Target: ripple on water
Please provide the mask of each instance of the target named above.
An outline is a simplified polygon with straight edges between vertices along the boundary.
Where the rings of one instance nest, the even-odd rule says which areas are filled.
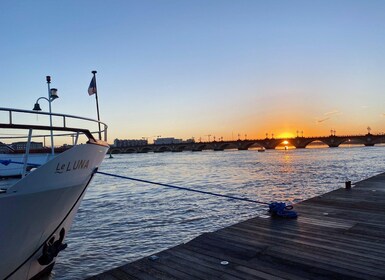
[[[168,248],[189,240],[204,232],[212,231],[266,212],[266,206],[216,197],[209,196],[98,175],[96,175],[83,201],[67,239],[69,247],[59,255],[53,276],[54,280],[81,279]],[[310,149],[271,151],[260,153],[256,151],[234,151],[193,153],[131,154],[114,155],[114,159],[105,160],[100,169],[105,172],[192,188],[224,194],[243,197],[266,202],[281,201],[288,203],[296,203],[304,200],[344,186],[346,179],[355,182],[385,171],[384,147],[366,147],[328,149]]]

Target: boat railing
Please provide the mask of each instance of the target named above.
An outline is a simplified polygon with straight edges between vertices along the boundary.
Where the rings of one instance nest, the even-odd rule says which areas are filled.
[[[101,140],[107,142],[107,124],[93,119],[66,114],[39,112],[27,110],[6,108],[0,107],[0,128],[2,129],[0,135],[0,153],[6,166],[0,166],[0,177],[9,176],[19,176],[24,177],[30,168],[36,165],[31,164],[29,159],[32,153],[37,153],[42,155],[43,160],[37,164],[42,164],[57,153],[64,151],[69,148],[78,144],[83,141],[84,135],[87,142],[96,143],[95,134]],[[46,138],[50,138],[51,148],[46,146]],[[33,140],[37,138],[43,139],[41,142]],[[12,141],[16,139],[26,139],[24,140]],[[68,145],[68,140],[73,142]],[[57,147],[53,144],[61,144]],[[44,158],[44,154],[50,155]],[[11,161],[13,164],[8,165]],[[11,160],[16,158],[19,160]]]
[[[27,129],[56,131],[68,132],[66,133],[55,134],[54,136],[73,136],[79,133],[83,133],[90,139],[96,140],[93,135],[97,134],[100,140],[107,142],[107,125],[103,122],[94,119],[66,114],[42,112],[39,112],[28,110],[5,108],[0,107],[0,128]],[[45,124],[42,125],[41,123],[49,120],[39,119],[39,116],[48,117],[52,116],[55,122],[52,126]],[[27,136],[20,136],[14,135],[5,137],[0,134],[0,139],[11,138],[24,138]],[[51,136],[50,135],[35,135],[32,137],[42,137]],[[95,130],[90,131],[89,128],[92,123]],[[80,126],[80,122],[85,122],[85,125]],[[77,126],[71,126],[75,122]]]

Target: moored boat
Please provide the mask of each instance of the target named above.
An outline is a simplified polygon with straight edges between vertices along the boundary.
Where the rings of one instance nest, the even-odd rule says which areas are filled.
[[[25,132],[26,147],[24,154],[16,154],[10,149],[0,154],[0,177],[18,176],[18,179],[5,179],[0,183],[0,279],[36,279],[52,270],[57,256],[66,246],[64,241],[87,188],[106,154],[109,148],[107,142],[107,127],[104,123],[91,119],[69,115],[48,113],[6,108],[0,108],[0,114],[7,118],[0,118],[1,142],[12,141],[16,134],[18,139],[22,138],[21,132]],[[34,139],[42,139],[51,138],[52,152],[37,154],[31,153],[31,144]],[[74,142],[60,153],[55,152],[54,143],[61,143],[60,138],[70,139]],[[94,133],[99,135],[99,139],[94,138]],[[52,126],[52,117],[56,122]],[[44,124],[49,120],[49,124]]]

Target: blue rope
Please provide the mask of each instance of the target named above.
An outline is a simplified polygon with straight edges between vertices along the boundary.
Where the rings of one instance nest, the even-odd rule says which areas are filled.
[[[24,164],[24,162],[15,161],[9,160],[0,160],[0,164],[2,164],[6,166],[7,166],[12,163],[15,164]],[[36,167],[41,165],[42,164],[27,163],[27,165],[32,166],[36,166]]]
[[[269,211],[272,215],[273,216],[277,217],[290,218],[297,218],[298,214],[294,211],[292,211],[293,207],[294,206],[290,205],[286,206],[286,204],[282,202],[274,202],[269,204]]]
[[[176,189],[189,191],[204,194],[228,198],[236,200],[244,201],[261,204],[268,205],[269,207],[269,212],[272,213],[272,216],[288,218],[296,218],[298,214],[294,211],[290,211],[294,206],[288,206],[284,203],[277,202],[269,203],[245,198],[226,195],[205,191],[199,190],[183,187],[167,184],[140,179],[119,175],[98,171],[96,173],[113,177],[131,180],[134,181],[146,183],[163,186]]]

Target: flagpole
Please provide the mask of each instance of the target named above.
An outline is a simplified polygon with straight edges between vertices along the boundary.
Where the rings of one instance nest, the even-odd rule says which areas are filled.
[[[96,75],[97,71],[93,70],[95,71],[92,71],[94,81],[95,81],[94,85],[93,92],[95,92],[96,103],[97,111],[98,122],[99,134],[99,140],[101,140],[101,131],[100,116],[99,112],[98,97],[96,86]]]

